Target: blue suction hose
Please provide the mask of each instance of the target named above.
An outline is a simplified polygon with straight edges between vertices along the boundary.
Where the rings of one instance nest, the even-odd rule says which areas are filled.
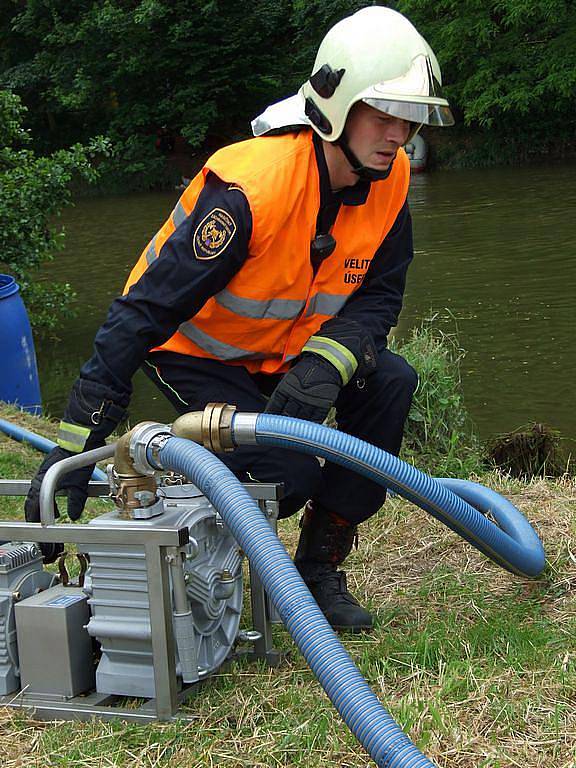
[[[460,480],[436,480],[396,457],[362,440],[330,428],[299,419],[260,413],[255,419],[255,444],[277,446],[323,457],[356,472],[390,489],[424,509],[505,569],[522,576],[534,577],[540,574],[545,565],[545,554],[538,536],[519,510],[497,493],[478,484]],[[242,436],[235,433],[233,421],[233,438],[239,445],[238,438]],[[497,524],[485,516],[490,511]]]
[[[57,447],[56,443],[42,436],[4,420],[0,418],[0,431],[12,438],[21,442],[27,443],[37,450],[48,454],[53,448]],[[95,466],[92,476],[92,480],[99,481],[107,481],[106,473]]]
[[[235,538],[250,560],[289,632],[322,686],[350,729],[380,768],[434,768],[434,764],[413,745],[378,700],[350,658],[309,592],[288,554],[259,508],[238,480],[220,460],[202,447],[184,439],[173,437],[168,439],[155,456],[149,448],[146,456],[150,464],[159,469],[170,469],[184,474],[202,491],[219,512]]]
[[[211,501],[250,560],[290,634],[334,705],[350,729],[378,766],[385,768],[434,768],[433,763],[414,746],[372,692],[316,604],[283,546],[258,507],[237,479],[220,460],[203,448],[187,440],[171,436],[154,451],[147,449],[147,460],[155,468],[176,470],[189,478]],[[544,550],[533,529],[513,505],[495,492],[480,485],[460,480],[430,478],[404,462],[374,446],[333,429],[301,420],[267,414],[234,414],[231,427],[232,439],[236,445],[253,444],[280,446],[323,457],[359,473],[409,499],[441,521],[507,570],[526,576],[538,576],[545,564]],[[489,512],[496,522],[486,517]]]

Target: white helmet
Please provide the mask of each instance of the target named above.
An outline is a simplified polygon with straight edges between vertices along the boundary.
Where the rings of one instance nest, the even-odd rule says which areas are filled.
[[[362,101],[379,110],[418,125],[452,125],[454,120],[447,101],[439,93],[441,74],[437,60],[429,45],[410,22],[399,13],[388,8],[373,6],[362,9],[331,28],[320,45],[311,77],[301,88],[306,113],[314,129],[326,140],[335,141],[342,134],[349,111],[355,103]]]
[[[284,126],[309,125],[326,141],[336,141],[342,136],[349,111],[355,103],[362,101],[379,110],[408,121],[414,124],[413,136],[421,125],[449,126],[454,120],[447,101],[440,94],[441,74],[437,60],[429,45],[410,22],[399,13],[388,8],[372,6],[367,7],[344,19],[331,28],[320,45],[310,79],[305,82],[296,96],[271,106],[252,123],[254,134],[259,135]]]

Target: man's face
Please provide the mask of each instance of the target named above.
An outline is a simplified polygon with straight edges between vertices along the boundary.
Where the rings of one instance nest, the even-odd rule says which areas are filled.
[[[349,146],[360,162],[366,167],[378,170],[386,170],[393,160],[399,147],[405,143],[410,133],[412,126],[409,122],[382,112],[360,101],[351,109],[346,124],[346,134]]]

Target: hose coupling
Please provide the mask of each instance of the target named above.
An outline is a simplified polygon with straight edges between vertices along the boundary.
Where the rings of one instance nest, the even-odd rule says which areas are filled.
[[[121,437],[118,441],[114,457],[114,465],[109,475],[113,489],[112,494],[116,506],[125,516],[147,518],[160,513],[154,508],[159,500],[156,493],[157,485],[154,475],[157,468],[152,466],[147,459],[147,449],[152,440],[161,435],[170,438],[169,427],[153,422],[142,422]]]
[[[208,403],[203,411],[196,411],[181,415],[173,424],[171,432],[174,436],[188,439],[203,446],[214,453],[232,452],[236,447],[232,435],[232,427],[236,406],[220,403]]]
[[[112,497],[116,507],[121,511],[124,518],[156,516],[152,514],[152,510],[158,501],[155,478],[151,476],[136,475],[130,476],[114,474]],[[148,510],[146,514],[141,514],[144,509]]]
[[[132,461],[133,471],[142,475],[152,475],[160,469],[162,469],[159,459],[158,452],[166,440],[170,438],[170,426],[153,422],[142,422],[133,429],[130,434],[129,447],[129,454]],[[153,460],[158,460],[157,464],[151,463],[149,456],[151,455]]]

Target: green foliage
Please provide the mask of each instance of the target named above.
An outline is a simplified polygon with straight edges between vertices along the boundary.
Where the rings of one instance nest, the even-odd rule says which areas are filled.
[[[112,144],[112,150],[98,163],[99,182],[92,187],[96,193],[109,193],[139,191],[146,191],[158,185],[169,188],[174,188],[175,184],[180,181],[180,176],[175,169],[171,172],[164,159],[159,153],[155,151],[153,137],[145,135],[134,134],[125,138],[116,138]]]
[[[289,1],[256,0],[251,4],[152,0],[125,2],[121,0],[82,0],[72,5],[64,0],[54,0],[48,5],[42,2],[13,4],[10,39],[15,41],[4,56],[4,67],[0,64],[0,79],[18,91],[30,108],[35,127],[49,149],[71,141],[84,140],[95,133],[105,134],[121,149],[128,151],[123,174],[140,174],[135,151],[137,146],[147,179],[159,172],[161,156],[153,147],[157,132],[164,125],[172,135],[186,139],[189,151],[208,142],[210,147],[249,133],[249,121],[267,102],[278,98],[292,86],[289,47],[291,35]]]
[[[418,371],[419,383],[408,418],[403,445],[403,456],[423,470],[439,476],[465,477],[481,471],[482,465],[480,443],[463,401],[459,364],[465,353],[459,346],[455,337],[446,335],[427,324],[413,330],[410,336],[395,349]]]
[[[368,3],[364,0],[254,0],[251,4],[227,3],[222,0],[125,0],[32,1],[3,0],[0,16],[0,82],[19,93],[28,107],[37,149],[45,153],[100,133],[111,138],[119,153],[103,170],[129,186],[141,188],[162,181],[163,158],[153,144],[162,125],[190,152],[197,148],[209,150],[249,134],[249,122],[264,106],[295,92],[309,74],[319,42],[329,26]],[[573,95],[576,88],[576,6],[567,0],[462,0],[400,0],[390,4],[407,15],[430,42],[441,63],[446,91],[461,126],[449,132],[475,164],[506,161],[574,147]],[[484,138],[479,148],[467,141],[476,135]],[[441,131],[434,132],[431,140],[444,139]]]
[[[446,94],[454,107],[460,123],[471,133],[484,133],[487,144],[495,142],[497,147],[513,140],[521,150],[516,156],[542,155],[556,145],[573,145],[575,125],[573,100],[576,89],[576,6],[567,0],[466,0],[456,3],[452,0],[399,0],[397,8],[408,16],[427,38],[439,58],[444,78]]]
[[[17,280],[36,329],[53,330],[73,299],[69,285],[39,284],[36,280],[38,267],[63,246],[63,234],[51,222],[70,201],[70,184],[77,174],[89,182],[98,176],[91,162],[94,154],[108,151],[108,142],[100,138],[94,140],[87,147],[77,144],[66,150],[59,150],[50,156],[38,156],[29,148],[30,138],[22,126],[25,109],[17,96],[7,91],[0,91],[0,256],[2,268],[10,272]]]

